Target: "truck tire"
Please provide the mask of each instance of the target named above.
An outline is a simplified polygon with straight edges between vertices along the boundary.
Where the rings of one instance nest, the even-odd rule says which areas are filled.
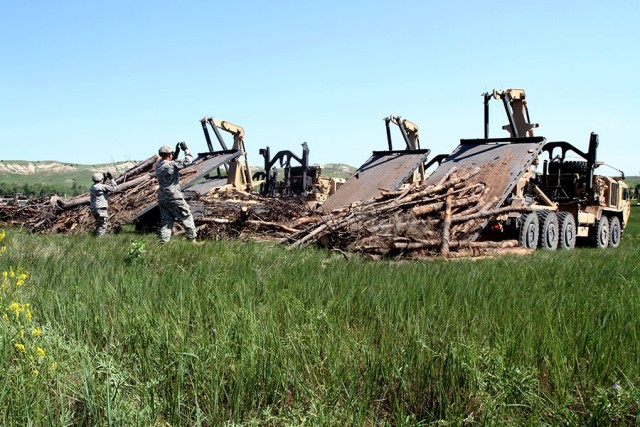
[[[553,162],[549,164],[549,174],[557,174],[561,170],[562,174],[576,173],[584,176],[587,172],[587,162],[583,161],[564,161],[563,163]]]
[[[533,212],[527,214],[523,214],[521,218],[521,223],[518,232],[519,240],[519,246],[531,249],[536,249],[538,245],[539,235],[539,223],[537,214]]]
[[[568,212],[560,212],[557,214],[559,226],[559,247],[562,249],[571,249],[575,248],[577,234],[575,220],[572,214]]]
[[[617,248],[620,244],[621,239],[622,235],[622,229],[620,221],[617,216],[612,216],[609,221],[609,246],[613,248]]]
[[[548,250],[556,250],[559,242],[558,219],[554,211],[541,211],[538,212],[539,228],[539,247]]]
[[[563,173],[576,173],[584,176],[587,172],[587,162],[583,161],[565,161],[562,168]]]
[[[603,215],[601,219],[597,220],[590,236],[591,241],[592,245],[598,248],[604,248],[608,247],[609,243],[609,219]]]

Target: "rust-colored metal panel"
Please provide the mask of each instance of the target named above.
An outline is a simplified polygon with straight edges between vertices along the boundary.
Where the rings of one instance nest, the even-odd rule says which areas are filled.
[[[473,185],[479,183],[485,184],[485,191],[482,202],[488,211],[502,206],[520,179],[539,155],[546,141],[544,137],[527,137],[525,138],[510,138],[467,140],[461,140],[461,144],[452,152],[428,178],[426,184],[428,185],[437,183],[455,167],[457,176],[464,176],[479,167],[479,172],[468,181],[466,185]],[[472,240],[478,237],[478,232]]]
[[[222,177],[224,178],[207,179],[201,182],[196,183],[191,185],[183,191],[186,200],[194,197],[198,195],[203,195],[207,194],[213,190],[227,185],[228,181],[227,177]]]
[[[334,209],[349,206],[352,202],[367,200],[380,195],[384,192],[396,190],[411,177],[414,171],[425,162],[431,150],[412,150],[410,151],[394,151],[374,152],[372,156],[332,195],[327,200],[321,207],[323,211],[328,212]]]
[[[238,150],[237,151],[227,152],[223,152],[219,154],[208,154],[202,161],[198,161],[181,171],[181,177],[184,175],[185,179],[181,178],[181,185],[183,189],[189,188],[198,180],[213,170],[222,166],[239,157],[243,153]]]

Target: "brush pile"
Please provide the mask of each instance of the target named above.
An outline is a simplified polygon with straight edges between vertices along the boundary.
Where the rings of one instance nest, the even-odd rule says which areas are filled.
[[[208,194],[189,201],[193,213],[199,236],[204,239],[213,239],[218,240],[227,239],[284,241],[292,234],[300,231],[300,225],[315,214],[302,199],[294,198],[268,198],[255,194],[251,194],[234,190],[214,191]]]
[[[62,233],[69,234],[93,230],[95,221],[89,209],[90,198],[88,193],[65,201],[56,195],[47,200],[35,200],[24,206],[4,206],[0,208],[0,224],[24,226],[34,233]],[[123,174],[115,179],[118,186],[118,191],[111,193],[109,199],[109,211],[112,228],[117,232],[123,225],[131,222],[138,212],[154,200],[157,183],[153,176],[153,168],[158,159],[156,155],[128,170]]]
[[[427,186],[415,183],[402,191],[390,192],[370,200],[352,204],[348,207],[334,210],[330,214],[319,217],[315,223],[289,237],[289,244],[293,247],[316,244],[341,252],[357,252],[376,258],[382,256],[405,258],[421,258],[437,256],[451,257],[472,256],[522,251],[516,240],[490,241],[474,241],[490,218],[512,212],[524,212],[530,209],[514,207],[495,208],[496,200],[487,200],[487,187],[481,183],[466,185],[467,180],[479,173],[478,169],[459,177],[454,168],[436,184]]]
[[[450,257],[475,256],[528,250],[519,248],[516,240],[491,241],[478,238],[492,217],[530,209],[520,207],[496,208],[496,200],[488,196],[488,186],[470,179],[479,173],[477,169],[459,176],[454,168],[436,184],[414,183],[403,189],[323,214],[309,209],[304,201],[299,199],[268,198],[223,187],[202,195],[195,195],[189,200],[199,235],[203,239],[227,239],[283,241],[292,248],[314,244],[344,253],[359,253],[375,258],[383,256],[409,259],[439,256]],[[55,196],[48,201],[43,200],[23,206],[5,206],[0,208],[0,224],[21,225],[36,233],[62,233],[69,234],[92,231],[95,223],[89,209],[89,194],[65,201]],[[135,221],[139,230],[154,231],[159,227],[159,215],[145,217],[141,225],[139,215],[155,205],[157,185],[153,171],[159,157],[153,156],[117,178],[118,190],[109,196],[109,210],[112,229],[116,232],[124,225]],[[193,173],[186,168],[181,175],[181,181],[188,181]]]
[[[237,239],[282,239],[299,230],[288,225],[291,221],[312,214],[305,203],[298,199],[272,199],[227,188],[222,188],[203,196],[196,196],[189,200],[201,238],[218,239],[232,238]],[[68,200],[64,200],[56,196],[49,199],[31,200],[28,205],[10,205],[0,206],[0,225],[24,226],[33,233],[57,233],[70,234],[90,232],[95,228],[95,221],[89,209],[90,198],[88,193]],[[114,180],[118,185],[117,191],[110,193],[109,200],[109,210],[111,227],[114,232],[118,232],[123,225],[135,222],[139,215],[152,207],[156,202],[156,193],[158,186],[154,172],[159,156],[155,155],[128,170]],[[154,231],[159,227],[159,215],[151,215],[138,225],[141,230]],[[196,170],[187,168],[181,171],[181,183],[189,182]]]

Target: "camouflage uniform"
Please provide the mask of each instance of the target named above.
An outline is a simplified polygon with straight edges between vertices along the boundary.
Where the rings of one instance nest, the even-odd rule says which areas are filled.
[[[186,237],[191,240],[196,239],[196,231],[194,222],[189,205],[186,202],[180,188],[179,175],[179,170],[191,164],[192,157],[189,153],[185,153],[185,159],[181,161],[175,160],[160,160],[155,169],[156,178],[159,184],[157,196],[161,217],[161,228],[159,233],[160,243],[165,243],[170,240],[175,219],[181,222],[186,230]]]
[[[90,189],[90,210],[96,221],[96,226],[94,232],[96,236],[102,236],[107,233],[109,226],[108,203],[108,197],[109,193],[116,190],[117,186],[113,180],[109,180],[105,183],[98,182],[93,184]]]

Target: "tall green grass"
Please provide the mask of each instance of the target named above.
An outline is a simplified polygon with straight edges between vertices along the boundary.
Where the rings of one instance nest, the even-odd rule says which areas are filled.
[[[212,241],[196,247],[178,238],[161,247],[152,235],[141,236],[127,232],[97,240],[89,236],[34,236],[10,229],[7,239],[7,252],[0,259],[0,270],[20,266],[31,273],[30,283],[21,290],[20,298],[31,303],[34,318],[42,326],[48,355],[58,364],[54,374],[7,383],[0,392],[0,420],[7,425],[354,425],[502,424],[508,425],[637,423],[640,397],[639,284],[640,213],[634,208],[634,222],[627,227],[621,248],[609,250],[582,249],[475,260],[404,262],[370,261],[309,249],[292,251],[269,244]],[[9,370],[10,358],[3,357],[0,368]]]

